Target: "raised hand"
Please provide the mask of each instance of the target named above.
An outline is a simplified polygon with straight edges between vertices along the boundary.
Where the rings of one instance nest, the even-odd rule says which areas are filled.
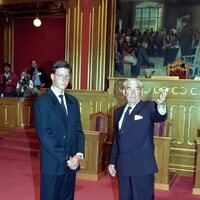
[[[160,88],[159,90],[160,92],[160,97],[157,101],[159,102],[157,103],[161,105],[165,104],[166,98],[169,91],[169,88],[165,88],[165,89]]]

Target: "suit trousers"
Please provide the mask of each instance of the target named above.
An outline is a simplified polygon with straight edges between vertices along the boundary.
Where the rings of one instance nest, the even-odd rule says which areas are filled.
[[[148,174],[150,175],[131,176],[118,176],[119,190],[119,199],[122,200],[153,200],[154,198],[154,174]]]
[[[75,183],[76,175],[76,170],[70,170],[69,173],[68,173],[64,175],[51,175],[41,174],[41,196],[40,200],[73,200],[74,198]]]

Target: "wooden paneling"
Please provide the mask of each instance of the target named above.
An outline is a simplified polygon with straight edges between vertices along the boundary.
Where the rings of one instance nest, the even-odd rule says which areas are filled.
[[[113,111],[116,104],[115,100],[108,94],[108,92],[101,91],[97,91],[91,90],[93,91],[81,90],[67,90],[67,92],[73,95],[78,99],[80,107],[82,123],[85,130],[90,130],[90,114],[92,114],[96,113],[100,111],[107,115],[111,116],[110,120],[108,124],[108,138],[111,142],[112,138],[112,121]]]
[[[170,186],[173,181],[173,180],[175,177],[175,173],[170,173],[169,170],[170,153],[170,149],[172,138],[168,137],[158,137],[154,136],[155,150],[155,154],[156,160],[158,167],[158,172],[155,177],[155,185],[156,189],[158,189],[169,190]]]
[[[81,169],[78,173],[78,178],[80,178],[90,180],[98,180],[103,176],[105,175],[106,171],[107,170],[103,169],[103,143],[106,136],[106,134],[95,131],[91,131],[85,130],[84,132],[86,141],[85,142],[85,157],[81,162]]]
[[[18,128],[22,129],[32,127],[34,127],[33,118],[32,104],[34,100],[33,98],[26,98],[28,99],[20,98],[7,98],[3,97],[5,98],[0,98],[0,130],[10,130]]]

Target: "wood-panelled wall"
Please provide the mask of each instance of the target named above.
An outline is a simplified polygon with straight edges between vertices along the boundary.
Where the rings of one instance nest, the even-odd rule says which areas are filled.
[[[197,129],[199,128],[200,120],[200,89],[199,87],[200,81],[192,80],[161,80],[141,79],[144,86],[143,89],[143,94],[142,98],[145,100],[157,100],[159,96],[159,87],[163,88],[170,87],[170,92],[167,99],[167,103],[168,119],[173,120],[173,125],[170,127],[168,136],[172,138],[172,144],[170,150],[170,170],[175,171],[181,174],[184,173],[192,176],[195,171],[196,145],[195,141],[197,137]],[[108,126],[108,141],[112,141],[112,120],[114,109],[125,102],[121,92],[121,86],[124,79],[114,78],[110,78],[109,81],[110,88],[107,92],[101,91],[73,90],[66,90],[71,94],[77,97],[79,101],[83,126],[84,130],[89,130],[90,124],[90,114],[100,111],[110,116],[110,120]],[[23,101],[16,98],[0,98],[0,112],[1,116],[0,121],[0,128],[9,129],[18,127],[20,128],[33,126],[33,121],[31,109],[31,104],[32,102],[27,99]],[[22,111],[21,106],[25,106],[26,111]]]
[[[32,104],[34,100],[33,98],[9,98],[3,97],[5,98],[0,98],[0,130],[10,130],[18,128],[22,129],[32,127],[34,127],[33,116]]]

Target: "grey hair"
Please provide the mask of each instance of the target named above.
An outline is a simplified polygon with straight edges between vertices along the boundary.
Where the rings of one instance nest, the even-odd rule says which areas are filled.
[[[143,86],[144,85],[140,82],[142,81],[140,81],[135,78],[128,78],[130,79],[126,79],[123,83],[123,88],[127,88],[126,87],[129,81],[130,82],[137,82],[138,83],[141,90],[142,90]]]

